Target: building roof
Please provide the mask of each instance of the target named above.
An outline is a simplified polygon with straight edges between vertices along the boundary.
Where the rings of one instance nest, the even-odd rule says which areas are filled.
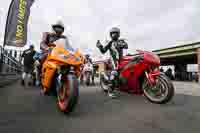
[[[176,46],[167,48],[166,48],[161,49],[157,50],[152,51],[158,54],[171,52],[175,52],[184,50],[195,49],[200,47],[200,42],[195,42],[193,43],[192,43],[181,45]]]

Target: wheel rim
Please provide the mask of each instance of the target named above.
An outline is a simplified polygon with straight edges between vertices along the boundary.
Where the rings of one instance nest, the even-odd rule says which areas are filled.
[[[169,92],[168,90],[168,86],[167,85],[162,79],[158,78],[157,80],[156,78],[156,84],[154,86],[150,85],[149,85],[148,81],[145,82],[143,88],[145,94],[150,100],[160,102],[158,101],[163,101],[167,96]]]
[[[60,88],[59,87],[58,94],[58,102],[59,108],[63,111],[65,111],[66,110],[68,105],[69,91],[69,86],[68,81],[65,81],[65,84],[64,82]]]

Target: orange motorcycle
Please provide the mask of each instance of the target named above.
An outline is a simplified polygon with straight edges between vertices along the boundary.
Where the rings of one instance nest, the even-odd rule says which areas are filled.
[[[52,93],[56,95],[57,99],[57,103],[58,107],[61,111],[65,113],[69,113],[72,112],[76,105],[78,100],[79,94],[79,84],[78,79],[80,75],[80,67],[82,63],[83,65],[83,57],[79,50],[74,50],[69,44],[68,40],[66,39],[59,39],[49,46],[53,47],[51,53],[50,51],[47,58],[43,64],[42,67],[42,72],[41,76],[42,88],[44,94],[47,94]]]

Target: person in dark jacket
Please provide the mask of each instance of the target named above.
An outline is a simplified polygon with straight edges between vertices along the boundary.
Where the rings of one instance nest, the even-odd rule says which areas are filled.
[[[113,91],[115,87],[115,82],[117,75],[118,77],[117,67],[120,60],[121,57],[122,59],[123,53],[123,49],[128,49],[128,44],[123,40],[118,39],[120,38],[120,29],[116,27],[112,27],[114,28],[111,28],[110,33],[111,41],[109,41],[107,45],[104,48],[103,46],[98,39],[97,44],[97,46],[101,52],[102,53],[104,54],[105,53],[108,51],[110,52],[110,56],[112,67],[111,77],[111,81],[113,85],[111,90],[111,92],[109,92],[109,96],[114,97],[115,97],[115,93],[114,95]]]
[[[175,79],[173,75],[172,70],[170,67],[165,73],[166,76],[172,80],[174,80]]]
[[[30,45],[29,49],[25,50],[22,55],[21,57],[21,61],[23,58],[24,71],[23,71],[21,84],[24,85],[25,83],[25,81],[24,81],[26,77],[27,75],[29,80],[28,84],[31,85],[31,81],[30,80],[31,76],[34,66],[34,60],[33,58],[36,52],[34,49],[34,46],[32,45]]]

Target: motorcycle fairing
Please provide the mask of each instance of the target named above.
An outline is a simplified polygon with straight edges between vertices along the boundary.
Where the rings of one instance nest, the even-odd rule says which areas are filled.
[[[51,86],[53,77],[54,77],[56,71],[62,66],[75,66],[74,69],[74,71],[78,77],[80,74],[80,67],[83,62],[83,57],[80,51],[78,50],[74,51],[73,48],[71,48],[67,41],[63,39],[61,39],[57,41],[52,45],[53,48],[51,52],[48,56],[46,60],[43,65],[42,70],[42,80],[43,86],[49,89]]]
[[[160,63],[160,59],[157,55],[152,52],[147,51],[137,50],[139,53],[144,55],[145,62],[148,63],[156,65],[158,65],[159,67]]]
[[[126,68],[128,69],[123,69],[125,70],[121,71],[120,76],[120,78],[124,78],[127,79],[127,83],[121,86],[120,90],[125,91],[126,91],[136,94],[140,94],[138,95],[142,94],[142,89],[139,87],[141,87],[140,84],[140,78],[142,74],[144,69],[145,69],[145,66],[141,66],[141,65],[136,63],[136,65],[133,61],[133,63],[129,63],[132,65],[127,64],[130,66]]]
[[[122,78],[127,79],[127,80],[126,84],[122,85],[120,89],[120,90],[125,91],[131,92],[135,94],[139,94],[139,95],[143,94],[141,87],[141,83],[145,75],[144,71],[148,69],[148,67],[153,65],[158,66],[160,65],[160,61],[158,56],[153,54],[152,52],[148,52],[139,50],[139,56],[125,57],[122,58],[119,65],[120,74],[120,78]],[[148,73],[148,78],[151,83],[155,83],[156,76],[160,75],[159,71],[152,71]]]
[[[122,58],[122,60],[120,61],[119,70],[122,71],[123,71],[129,68],[130,66],[131,68],[134,64],[138,64],[143,58],[141,56],[137,56],[135,57],[129,58],[131,57],[127,58],[126,57]]]
[[[44,63],[44,66],[42,70],[42,79],[43,81],[41,82],[45,83],[42,85],[46,88],[50,88],[52,79],[57,69],[57,67],[55,63],[47,61],[48,62]]]
[[[64,49],[57,47],[55,47],[52,51],[52,53],[50,55],[49,60],[53,60],[57,59],[56,60],[65,64],[74,65],[81,65],[83,61],[81,57],[81,53],[80,55],[79,51],[73,52],[67,51]]]

